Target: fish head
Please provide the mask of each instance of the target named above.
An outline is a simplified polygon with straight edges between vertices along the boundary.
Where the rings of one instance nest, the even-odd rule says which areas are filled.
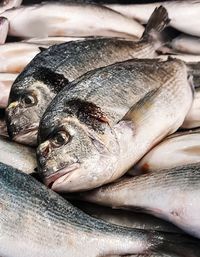
[[[39,143],[37,151],[37,155],[39,170],[46,185],[58,192],[66,192],[81,191],[97,187],[103,184],[106,180],[112,176],[116,166],[119,153],[118,143],[114,133],[108,122],[106,117],[94,104],[81,101],[73,100],[68,103],[68,108],[60,108],[57,112],[53,110],[45,112],[40,124],[38,139]]]
[[[39,122],[44,112],[48,105],[54,97],[58,91],[52,88],[56,85],[56,81],[50,81],[44,76],[48,76],[48,72],[42,67],[40,71],[36,71],[34,75],[27,76],[23,79],[17,78],[12,87],[9,98],[8,106],[6,110],[6,118],[8,133],[11,139],[20,143],[35,146],[37,145],[37,136],[38,132]],[[61,74],[60,76],[61,76],[62,84],[64,80]]]

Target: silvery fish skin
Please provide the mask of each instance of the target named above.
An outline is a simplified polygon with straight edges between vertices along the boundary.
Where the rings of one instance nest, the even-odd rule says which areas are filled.
[[[183,128],[189,129],[193,128],[200,127],[200,84],[199,82],[199,87],[195,89],[195,94],[193,103],[191,108],[185,119],[183,124],[182,125]]]
[[[18,75],[19,74],[5,73],[0,73],[0,93],[1,91],[0,98],[0,108],[6,108],[8,103],[9,94],[10,94],[11,87],[14,81]]]
[[[44,2],[37,5],[23,6],[6,11],[1,15],[9,19],[10,24],[9,35],[23,37],[27,38],[32,37],[64,36],[73,36],[77,37],[84,36],[112,36],[140,38],[144,30],[143,26],[138,22],[108,8],[99,5],[91,4],[52,2],[50,3]]]
[[[9,99],[9,105],[7,109],[7,122],[9,135],[15,141],[26,144],[37,145],[37,135],[39,122],[47,106],[57,93],[70,81],[74,80],[88,71],[97,68],[135,57],[144,58],[147,56],[152,57],[156,55],[157,41],[152,38],[152,30],[161,31],[169,22],[166,10],[161,7],[154,11],[142,38],[138,42],[112,38],[93,38],[86,40],[71,42],[53,46],[43,51],[34,58],[14,82]]]
[[[175,132],[181,125],[192,104],[193,95],[185,64],[179,60],[171,60],[164,62],[154,59],[134,59],[91,71],[81,77],[62,90],[53,100],[45,112],[41,120],[39,130],[39,145],[37,154],[39,169],[45,183],[55,191],[64,192],[88,190],[113,181],[120,177],[138,161],[141,157],[166,136]]]
[[[5,42],[7,38],[9,26],[9,22],[8,19],[4,18],[5,17],[0,17],[0,45],[5,43]]]
[[[1,5],[0,6],[0,14],[7,10],[12,8],[15,7],[19,7],[21,5],[22,1],[23,0],[3,0]]]
[[[154,230],[162,232],[180,233],[184,233],[182,231],[170,223],[164,221],[153,216],[147,214],[135,213],[124,210],[119,210],[88,203],[86,202],[77,202],[77,201],[72,203],[80,209],[85,212],[89,215],[99,219],[101,219],[110,223],[123,226],[128,227],[147,230]]]
[[[154,9],[162,4],[167,10],[169,14],[169,18],[171,19],[170,25],[180,31],[196,36],[200,36],[200,21],[199,17],[200,9],[200,0],[191,0],[189,1],[168,1],[152,3],[144,4],[120,5],[116,4],[105,5],[108,7],[129,17],[139,21],[143,23],[146,23],[151,14]]]
[[[199,157],[200,151],[200,130],[200,129],[182,132],[178,132],[168,137],[163,141],[157,145],[144,156],[131,170],[128,174],[136,175],[152,171],[157,172],[161,169],[169,169],[188,164],[197,163],[200,161]]]
[[[12,142],[11,142],[7,139],[0,137],[0,162],[11,166],[15,168],[17,168],[28,174],[32,173],[37,166],[35,149],[25,146]]]
[[[162,54],[157,57],[161,59],[163,60],[167,60],[170,56],[172,58],[179,59],[186,62],[200,62],[200,55],[185,54],[177,53],[175,54],[169,54],[171,55],[165,54],[165,55],[163,54],[162,56]]]
[[[80,257],[84,256],[91,257],[97,257],[113,255],[119,255],[143,253],[149,250],[154,250],[161,249],[166,247],[174,252],[198,252],[197,245],[198,241],[186,236],[175,234],[166,234],[153,231],[149,231],[127,228],[107,223],[91,217],[75,207],[54,192],[50,190],[30,176],[3,164],[0,164],[0,200],[1,204],[0,213],[0,255],[12,257],[36,257],[40,256],[45,257]]]
[[[85,37],[45,37],[41,38],[32,38],[24,40],[23,42],[34,44],[47,45],[51,45],[58,44],[66,42],[81,40],[88,39]]]
[[[180,36],[174,39],[170,44],[173,49],[177,51],[186,53],[191,54],[199,55],[200,53],[200,38],[197,37],[193,37],[184,35],[180,35]]]
[[[200,222],[199,218],[200,208],[200,196],[199,192],[200,176],[200,163],[196,163],[194,164],[190,164],[169,169],[160,170],[131,178],[123,178],[119,181],[87,193],[87,192],[81,194],[81,199],[100,204],[117,208],[134,209],[134,208],[141,209],[141,211],[147,212],[171,222],[183,230],[192,235],[200,238]]]

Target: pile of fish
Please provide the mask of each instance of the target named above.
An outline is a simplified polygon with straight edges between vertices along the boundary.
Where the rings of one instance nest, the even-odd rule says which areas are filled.
[[[139,257],[200,257],[200,18],[200,1],[171,1],[143,4],[109,4],[105,2],[100,5],[92,1],[80,1],[50,2],[28,5],[19,0],[5,0],[0,6],[0,257],[7,257]]]

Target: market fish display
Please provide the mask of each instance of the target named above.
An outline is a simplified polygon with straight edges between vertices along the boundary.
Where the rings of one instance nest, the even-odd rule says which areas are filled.
[[[0,45],[5,43],[8,33],[9,25],[9,23],[7,19],[3,17],[0,17]]]
[[[137,58],[154,57],[158,46],[158,41],[152,37],[152,31],[159,33],[169,22],[166,10],[162,6],[153,12],[142,38],[137,42],[113,38],[93,38],[85,40],[70,42],[50,47],[37,55],[17,78],[12,86],[9,101],[9,105],[7,109],[7,122],[9,135],[13,140],[24,144],[37,145],[37,135],[39,122],[45,110],[50,102],[61,89],[71,81],[77,78],[90,70],[135,57]]]
[[[193,253],[193,256],[199,256],[198,241],[186,236],[173,234],[166,234],[153,231],[149,231],[127,228],[107,223],[91,217],[75,207],[61,197],[38,182],[30,176],[3,164],[0,164],[0,229],[0,255],[12,257],[36,257],[40,256],[45,257],[80,257],[84,256],[91,257],[96,257],[114,255],[136,254],[146,252],[149,250],[166,249],[169,251],[181,253]]]
[[[169,169],[174,168],[178,166],[181,166],[194,163],[198,163],[200,160],[199,156],[200,154],[200,130],[200,129],[182,132],[178,132],[168,137],[163,141],[157,145],[140,160],[132,169],[129,173],[133,175],[136,175],[152,171],[157,172],[161,169]]]
[[[172,42],[170,44],[173,49],[177,51],[191,54],[198,55],[200,54],[200,38],[196,37],[187,36],[183,35],[182,35],[172,40]]]
[[[90,204],[86,202],[73,202],[73,205],[77,206],[80,209],[90,215],[96,218],[101,219],[110,223],[127,227],[141,229],[150,230],[154,230],[163,232],[178,233],[183,233],[182,231],[170,223],[147,214],[135,213],[130,213],[129,211],[113,209],[106,207],[93,204]]]
[[[144,30],[143,26],[137,22],[108,8],[99,5],[75,3],[53,2],[50,3],[44,2],[38,5],[23,6],[6,11],[1,14],[9,20],[9,35],[23,37],[36,37],[59,36],[77,36],[75,37],[84,36],[116,36],[128,38],[140,38]]]
[[[88,192],[82,194],[81,198],[91,202],[116,208],[135,209],[149,213],[150,213],[160,218],[162,218],[174,224],[183,230],[192,235],[200,238],[200,224],[199,220],[200,206],[200,196],[199,192],[200,180],[200,163],[193,164],[168,169],[160,170],[131,178],[123,178],[119,181],[95,190]]]
[[[115,64],[89,72],[67,86],[55,97],[45,112],[41,120],[39,130],[39,145],[37,154],[39,169],[45,183],[55,191],[64,192],[78,191],[91,189],[113,181],[120,177],[138,161],[141,157],[166,136],[176,131],[181,125],[191,106],[193,97],[191,81],[188,77],[186,64],[179,60],[171,60],[164,62],[154,59],[135,59]]]
[[[199,17],[200,9],[200,0],[192,0],[188,1],[166,1],[153,3],[143,4],[132,4],[126,5],[110,4],[106,6],[129,17],[139,21],[139,22],[146,23],[154,9],[162,4],[166,8],[169,14],[170,21],[170,25],[178,30],[188,34],[196,36],[200,36],[200,21]]]
[[[12,85],[14,81],[18,75],[19,74],[5,73],[0,73],[0,108],[6,108],[8,104],[8,100],[11,88]]]
[[[12,142],[7,139],[0,137],[0,162],[11,166],[15,168],[17,168],[28,174],[32,173],[37,166],[35,149]]]

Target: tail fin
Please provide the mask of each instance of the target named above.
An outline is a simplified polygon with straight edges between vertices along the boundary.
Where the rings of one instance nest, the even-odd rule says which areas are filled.
[[[169,24],[170,20],[168,16],[168,13],[165,7],[161,6],[157,8],[156,8],[150,17],[147,24],[144,32],[141,39],[150,40],[154,39],[154,33],[156,34],[164,30],[165,27]]]

